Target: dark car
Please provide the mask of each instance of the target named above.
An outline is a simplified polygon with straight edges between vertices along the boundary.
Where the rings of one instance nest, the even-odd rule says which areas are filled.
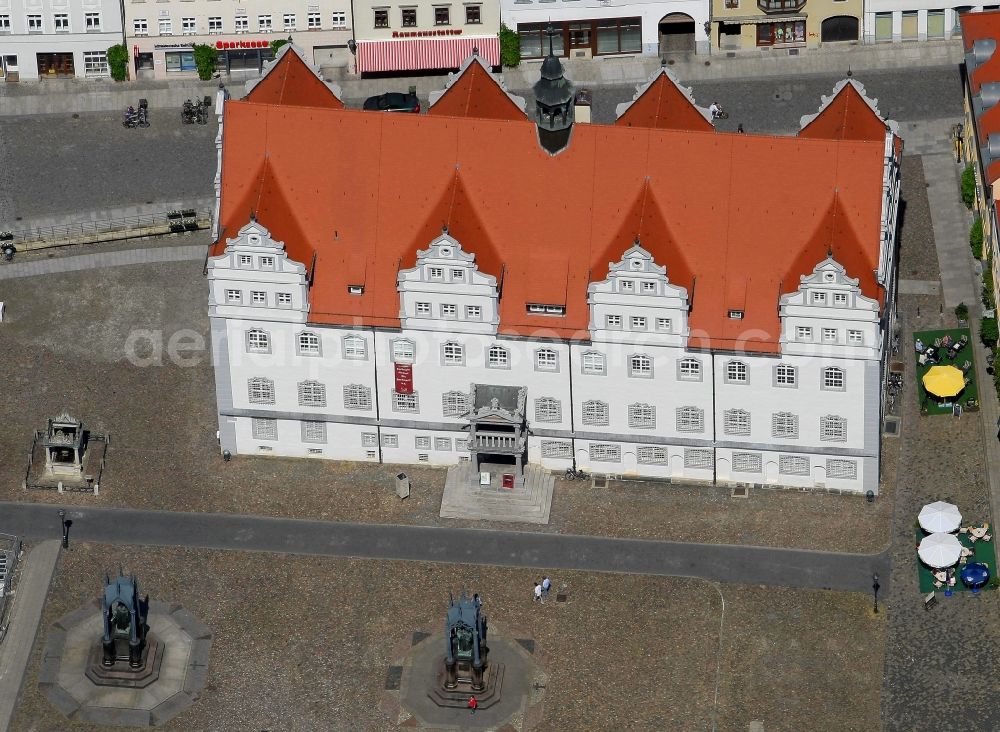
[[[419,101],[415,94],[407,94],[395,92],[389,92],[379,95],[370,97],[366,99],[363,105],[363,110],[369,110],[391,112],[420,113],[420,106]]]

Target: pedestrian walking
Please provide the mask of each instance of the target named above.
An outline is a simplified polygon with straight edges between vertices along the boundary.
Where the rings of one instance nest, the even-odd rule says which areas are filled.
[[[534,584],[534,601],[544,602],[543,597],[543,593],[541,585],[537,581]]]
[[[480,596],[476,593],[473,598],[474,605],[478,608],[482,606],[482,600]]]
[[[467,707],[470,709],[470,714],[474,715],[478,707],[478,701],[474,695],[468,699]]]
[[[737,129],[737,133],[740,134],[745,134],[745,131],[743,127],[742,123],[739,123]]]
[[[548,597],[551,589],[552,583],[550,579],[546,576],[544,576],[541,583],[542,593],[543,599]]]

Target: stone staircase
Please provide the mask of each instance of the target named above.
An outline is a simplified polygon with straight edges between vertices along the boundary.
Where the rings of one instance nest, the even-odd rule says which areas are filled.
[[[471,463],[461,463],[448,469],[440,513],[441,518],[459,518],[494,521],[548,524],[555,479],[551,473],[536,466],[526,466],[524,480],[508,491],[499,487],[499,476],[495,475],[491,486],[479,486]]]

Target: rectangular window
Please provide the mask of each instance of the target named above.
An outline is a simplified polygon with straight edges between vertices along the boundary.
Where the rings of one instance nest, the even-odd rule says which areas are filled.
[[[247,16],[243,16],[237,15],[234,21],[234,29],[236,33],[247,33],[249,30],[249,20]]]
[[[572,458],[572,446],[569,442],[549,440],[543,440],[541,443],[541,451],[542,457],[553,458],[563,458],[565,459]]]
[[[945,32],[945,12],[942,8],[937,10],[927,10],[927,36],[929,39],[934,38],[944,38]]]
[[[450,7],[434,7],[434,13],[435,25],[439,26],[450,25]]]
[[[800,341],[812,341],[812,328],[807,326],[796,326],[796,339]]]
[[[289,293],[280,293],[280,292],[276,294],[276,303],[278,307],[283,308],[292,308],[292,295]]]
[[[824,441],[835,441],[842,442],[847,440],[846,419],[838,416],[823,416],[820,421],[820,439]]]
[[[622,316],[618,315],[606,315],[606,327],[610,329],[620,329],[622,326]]]
[[[637,404],[629,404],[628,412],[629,427],[639,429],[650,429],[655,428],[656,424],[655,407],[648,404]]]
[[[169,18],[158,18],[158,34],[161,36],[168,36],[172,35],[172,20]]]
[[[303,442],[308,443],[318,443],[322,444],[327,442],[327,426],[325,422],[311,421],[302,421],[301,426],[301,437]]]
[[[431,438],[428,436],[415,436],[415,449],[430,449],[431,445]]]
[[[313,381],[306,381],[298,383],[298,404],[301,406],[326,407],[326,388],[323,384]]]
[[[813,304],[822,305],[826,304],[826,292],[813,292],[811,298]]]
[[[793,414],[785,412],[781,412],[772,414],[772,437],[777,438],[794,439],[798,438],[798,417]]]
[[[450,438],[446,438],[436,437],[434,440],[434,449],[438,451],[452,451],[452,441]]]
[[[11,24],[10,15],[4,14],[0,16],[0,33],[10,33],[11,28]],[[144,24],[146,22],[142,19]]]
[[[416,27],[417,23],[417,12],[416,8],[403,8],[401,11],[401,23],[402,27]],[[435,269],[432,268],[431,273],[433,278]],[[440,273],[440,269],[435,270]]]
[[[430,317],[431,313],[431,304],[427,302],[417,302],[415,305],[415,312],[418,317]]]
[[[646,325],[647,319],[644,317],[631,317],[631,329],[636,330],[646,330]]]
[[[590,459],[596,462],[621,462],[621,449],[620,445],[607,443],[594,443],[590,445],[589,451]]]
[[[31,14],[26,16],[26,22],[28,33],[40,33],[43,31],[42,16],[40,15]]]
[[[136,18],[133,22],[134,35],[138,37],[143,37],[148,36],[148,22],[146,18]],[[0,28],[2,28],[2,21],[0,21]]]
[[[84,51],[83,54],[85,73],[86,78],[104,77],[109,75],[109,69],[105,51]]]
[[[671,329],[671,319],[667,318],[656,318],[656,330],[662,332],[669,332]]]
[[[834,459],[828,459],[826,462],[826,476],[828,479],[857,480],[857,462],[852,460]]]
[[[347,28],[346,15],[346,11],[334,11],[332,14],[332,28]]]
[[[361,384],[348,384],[343,387],[343,400],[345,409],[356,410],[370,410],[372,407],[372,393],[370,388]]]
[[[473,24],[481,24],[481,6],[477,5],[465,5],[466,24],[470,25]]]
[[[847,336],[848,342],[851,344],[861,345],[863,342],[863,335],[861,330],[847,330]]]
[[[421,462],[429,462],[429,454],[424,453],[420,453],[419,455],[418,453],[418,461]]]
[[[451,275],[453,280],[464,280],[464,270],[460,269],[451,269]]]
[[[194,17],[182,17],[182,35],[193,35],[197,33],[196,20]]]
[[[272,15],[258,15],[258,28],[260,32],[270,32],[272,29]]]
[[[434,279],[439,280],[443,279],[444,273],[443,268],[437,267],[430,267],[428,270],[430,279]],[[414,16],[414,22],[415,20],[415,14]]]
[[[810,474],[809,465],[809,459],[803,456],[785,455],[779,455],[779,473],[786,475],[807,476]]]
[[[471,320],[481,320],[482,316],[482,310],[481,306],[465,306],[465,313],[466,319]]]
[[[309,332],[298,333],[297,341],[298,351],[300,355],[313,356],[319,356],[321,352],[320,345],[320,339],[317,333]]]
[[[54,29],[56,33],[65,33],[69,32],[69,18],[68,14],[62,13],[56,13],[54,16]]]
[[[469,411],[469,395],[463,392],[455,391],[451,391],[442,394],[442,412],[444,416],[458,417],[463,415]]]
[[[167,72],[173,72],[194,71],[197,67],[194,60],[194,56],[193,52],[169,52],[165,54],[165,64]]]
[[[457,316],[457,306],[454,304],[442,304],[440,307],[441,317],[448,319],[455,319]]]
[[[223,32],[223,24],[221,16],[208,17],[208,29],[209,33],[217,34]]]
[[[377,433],[362,433],[362,447],[377,447]]]
[[[284,13],[283,16],[283,29],[286,31],[292,31],[296,30],[296,15],[293,13]]]
[[[701,362],[693,358],[685,358],[678,362],[678,379],[686,381],[701,381]]]
[[[415,413],[419,411],[418,393],[402,394],[392,391],[392,402],[394,411]]]
[[[837,330],[834,328],[822,328],[822,337],[824,342],[835,342],[837,339]]]
[[[264,418],[252,418],[252,435],[254,439],[265,440],[277,440],[277,420]]]
[[[241,290],[226,289],[226,302],[229,304],[240,304],[242,300]]]
[[[747,473],[756,473],[758,474],[762,472],[762,457],[760,453],[737,452],[732,453],[732,468],[734,472]]]
[[[622,280],[620,283],[620,289],[624,292],[632,293],[634,290],[634,282],[631,280]]]
[[[398,434],[384,433],[382,436],[382,446],[388,448],[398,448]]]
[[[689,407],[681,407],[676,409],[676,428],[678,432],[704,432],[704,410],[696,407],[687,406]]]
[[[468,452],[468,440],[461,438],[455,438],[455,452]],[[466,460],[469,458],[467,457],[461,458]]]
[[[266,269],[273,269],[274,267],[275,261],[273,256],[260,256],[260,264],[261,268]]]
[[[609,405],[605,402],[590,400],[584,402],[582,406],[582,420],[584,425],[605,426],[609,425]]]
[[[656,289],[656,282],[647,280],[643,280],[641,284],[641,288],[643,293],[655,293]]]
[[[376,9],[374,12],[374,28],[388,28],[389,24],[388,9]]]
[[[750,414],[748,411],[740,409],[730,409],[723,412],[723,430],[724,434],[733,435],[750,435]]]
[[[535,421],[542,422],[561,422],[561,402],[551,397],[543,397],[535,400]]]
[[[848,305],[848,295],[845,293],[835,293],[833,297],[834,305],[842,307]]]
[[[709,449],[696,449],[686,448],[684,451],[684,466],[686,469],[709,470],[713,470],[713,451]]]
[[[742,310],[730,309],[728,312],[728,318],[736,320],[742,320],[744,316],[744,311]]]
[[[371,459],[376,459],[377,455],[376,451],[372,450],[368,450],[370,451],[366,451],[366,458]]]
[[[101,18],[100,13],[84,13],[85,27],[87,32],[101,32]]]
[[[666,464],[668,459],[667,449],[661,446],[639,445],[636,450],[637,462],[640,464]]]

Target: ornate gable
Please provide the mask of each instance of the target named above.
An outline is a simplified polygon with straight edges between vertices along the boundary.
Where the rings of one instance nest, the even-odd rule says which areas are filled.
[[[898,123],[892,120],[886,120],[879,111],[877,104],[878,100],[867,97],[864,85],[853,79],[843,79],[836,84],[831,95],[822,97],[819,110],[816,114],[803,116],[800,121],[800,136],[825,139],[848,139],[880,141],[884,139],[886,128],[895,135],[899,134]]]
[[[632,101],[619,104],[616,109],[618,125],[698,131],[714,131],[709,109],[697,106],[689,87],[682,86],[674,75],[664,67],[659,67],[645,83],[638,85]]]
[[[444,90],[430,92],[428,114],[491,119],[520,120],[526,119],[524,98],[508,93],[502,80],[495,77],[480,56],[474,53],[463,62],[458,72],[450,73]]]
[[[292,43],[287,43],[279,49],[273,61],[266,62],[261,77],[247,82],[245,99],[253,103],[324,107],[343,109],[340,86],[323,79],[318,68],[308,61],[301,49]]]

